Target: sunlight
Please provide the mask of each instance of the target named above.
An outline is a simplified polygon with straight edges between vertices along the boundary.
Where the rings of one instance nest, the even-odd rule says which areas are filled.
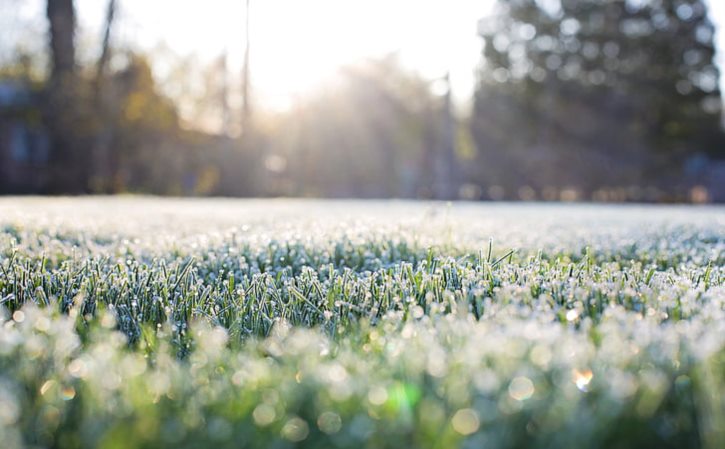
[[[593,378],[593,372],[589,369],[582,369],[584,370],[572,369],[572,379],[575,384],[579,390],[584,392],[588,391],[588,387],[590,383]]]
[[[457,8],[450,8],[447,2],[404,0],[389,3],[382,0],[357,1],[311,0],[303,2],[291,0],[251,0],[251,68],[255,99],[259,106],[274,109],[286,109],[295,98],[323,84],[342,66],[396,52],[404,65],[428,78],[437,78],[450,71],[453,84],[462,97],[471,94],[474,80],[473,70],[479,60],[480,40],[476,34],[476,20],[489,10],[491,1],[457,1]],[[244,47],[245,0],[209,0],[202,2],[159,0],[152,2],[141,0],[128,0],[123,3],[125,23],[120,26],[120,40],[138,42],[148,49],[162,42],[181,55],[193,55],[203,62],[210,62],[227,51],[229,70],[237,74],[241,69]],[[173,20],[168,19],[169,11],[173,11]],[[460,24],[470,23],[469,28]]]
[[[477,19],[490,12],[492,1],[457,0],[454,7],[444,0],[397,0],[393,2],[382,0],[353,1],[317,0],[251,0],[251,62],[255,101],[258,107],[279,110],[287,109],[296,98],[323,84],[332,77],[341,66],[396,52],[405,67],[433,80],[450,71],[454,97],[460,103],[465,103],[473,91],[475,83],[474,71],[479,61],[481,41],[476,32]],[[227,52],[229,70],[236,75],[241,70],[244,47],[245,0],[176,1],[172,0],[127,0],[122,3],[124,22],[119,27],[120,41],[140,43],[143,48],[152,49],[161,42],[180,55],[192,55],[207,64]],[[83,10],[97,11],[84,22],[90,27],[96,26],[102,16],[102,3],[92,0],[79,0]],[[717,23],[723,15],[720,3],[711,1],[714,19]],[[719,42],[725,41],[725,33],[719,33]]]

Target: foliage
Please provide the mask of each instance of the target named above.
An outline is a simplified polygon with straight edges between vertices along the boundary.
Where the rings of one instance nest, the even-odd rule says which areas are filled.
[[[485,41],[484,62],[476,98],[472,129],[481,153],[481,165],[476,175],[488,183],[504,186],[510,194],[519,188],[521,178],[539,192],[547,186],[561,188],[572,186],[590,193],[599,188],[620,185],[657,186],[672,193],[687,186],[682,169],[687,158],[700,153],[722,158],[725,142],[721,128],[721,100],[718,85],[719,73],[714,60],[714,29],[703,0],[660,0],[644,1],[618,0],[553,1],[522,0],[500,0],[495,15],[480,22],[480,31]]]
[[[472,111],[453,109],[449,84],[443,94],[444,78],[426,79],[402,66],[393,55],[342,68],[337,76],[290,100],[289,109],[268,112],[261,97],[253,118],[242,120],[240,111],[257,100],[255,93],[240,103],[241,82],[229,69],[226,52],[214,61],[202,63],[196,55],[179,56],[163,43],[141,55],[137,42],[114,38],[119,19],[116,2],[108,0],[102,40],[91,38],[75,18],[81,5],[71,0],[47,0],[45,17],[25,18],[14,1],[0,2],[4,28],[0,69],[5,99],[0,109],[0,193],[108,193],[133,192],[172,195],[374,197],[553,200],[722,201],[725,194],[722,172],[725,158],[720,75],[715,61],[714,30],[705,0],[498,0],[493,15],[478,22],[484,45]],[[32,100],[19,111],[14,97],[32,93]],[[35,37],[45,29],[48,25],[47,50]]]

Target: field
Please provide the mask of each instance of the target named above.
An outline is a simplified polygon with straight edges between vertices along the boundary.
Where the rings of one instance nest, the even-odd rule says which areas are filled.
[[[464,203],[184,200],[124,197],[78,199],[0,198],[0,445],[4,448],[531,448],[723,448],[725,441],[725,209],[716,207],[468,204]]]

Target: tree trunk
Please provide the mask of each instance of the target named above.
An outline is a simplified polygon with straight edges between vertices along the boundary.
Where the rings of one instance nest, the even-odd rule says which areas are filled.
[[[51,78],[52,80],[62,76],[75,73],[75,52],[74,37],[76,21],[73,0],[48,0],[47,5],[47,17],[49,21],[50,31],[50,40],[52,67]]]
[[[77,137],[78,117],[78,83],[76,71],[74,38],[76,22],[73,0],[47,0],[47,16],[49,23],[49,37],[51,72],[47,88],[45,114],[51,145],[50,170],[50,183],[48,187],[49,193],[84,193],[86,186],[85,174],[87,171],[87,161],[83,161],[81,151]]]
[[[93,87],[93,106],[98,124],[93,140],[92,155],[92,168],[93,172],[89,178],[89,188],[96,193],[114,193],[114,180],[117,171],[114,162],[115,158],[112,149],[112,144],[114,129],[111,109],[116,99],[112,99],[106,82],[106,69],[111,52],[110,47],[111,36],[117,5],[117,0],[108,0],[101,52],[96,68],[96,74]]]

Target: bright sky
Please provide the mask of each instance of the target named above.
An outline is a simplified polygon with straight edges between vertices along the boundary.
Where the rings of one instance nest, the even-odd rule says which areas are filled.
[[[251,0],[251,56],[252,80],[258,101],[274,108],[283,107],[297,94],[302,93],[333,74],[339,66],[366,58],[397,52],[403,64],[429,78],[440,77],[450,70],[454,87],[460,99],[469,96],[474,80],[474,69],[480,58],[480,42],[476,34],[476,23],[490,8],[491,0]],[[137,41],[149,48],[162,41],[179,54],[195,53],[203,61],[210,61],[227,49],[231,70],[240,70],[244,43],[244,0],[120,0],[123,10],[119,37],[125,41]],[[88,22],[96,22],[102,13],[98,0],[79,0],[79,8],[99,11],[89,16]]]
[[[474,85],[474,70],[480,59],[481,42],[476,33],[477,20],[488,13],[493,0],[251,0],[252,80],[258,105],[274,108],[284,108],[295,96],[323,82],[340,66],[366,58],[397,52],[405,67],[415,70],[429,78],[439,77],[450,71],[455,95],[460,103],[471,97]],[[244,0],[118,0],[122,8],[117,38],[124,42],[135,42],[146,48],[152,48],[162,41],[178,55],[195,55],[202,62],[209,62],[228,50],[230,69],[239,74],[244,46]],[[91,29],[101,22],[106,2],[97,0],[76,0],[81,18],[81,25]],[[709,0],[713,20],[718,25],[725,24],[725,0]],[[725,32],[720,32],[717,37],[720,49],[725,51]],[[721,70],[725,87],[725,70]]]

